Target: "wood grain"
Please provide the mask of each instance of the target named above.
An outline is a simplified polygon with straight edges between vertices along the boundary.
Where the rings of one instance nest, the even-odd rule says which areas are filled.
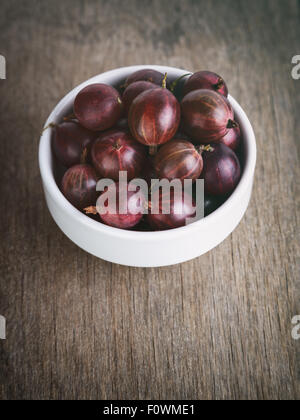
[[[1,240],[0,265],[0,313],[7,318],[7,341],[0,341],[0,399],[298,399],[300,395],[300,342],[291,338],[292,316],[300,314],[299,277],[299,199],[300,195],[299,146],[300,81],[291,79],[291,57],[300,53],[300,6],[296,0],[215,1],[195,0],[172,0],[82,1],[76,0],[28,1],[2,0],[0,19],[0,51],[7,59],[7,80],[0,82],[0,160],[1,164],[0,203]],[[222,74],[227,81],[232,94],[241,103],[253,123],[258,143],[258,163],[253,198],[247,214],[235,232],[215,250],[191,262],[163,269],[137,269],[113,265],[88,255],[73,244],[61,233],[49,215],[43,196],[37,161],[39,134],[47,115],[62,96],[80,82],[100,72],[121,66],[146,63],[176,66],[192,70],[210,69]]]

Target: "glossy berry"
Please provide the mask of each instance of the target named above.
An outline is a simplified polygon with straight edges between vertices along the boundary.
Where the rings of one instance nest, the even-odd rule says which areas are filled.
[[[131,105],[134,99],[140,94],[145,91],[158,88],[159,87],[155,84],[150,82],[144,81],[136,81],[138,82],[131,83],[125,90],[122,97],[123,104],[126,112],[128,113]]]
[[[98,195],[96,190],[96,186],[98,178],[94,169],[90,165],[84,164],[80,164],[72,167],[67,170],[63,177],[61,187],[62,192],[69,202],[73,205],[80,210],[82,210],[86,207],[91,205],[95,205]]]
[[[187,225],[187,219],[195,217],[195,204],[189,195],[184,193],[178,198],[172,189],[170,194],[160,191],[159,196],[159,214],[152,214],[150,209],[153,209],[153,204],[149,202],[149,213],[147,214],[146,219],[150,226],[155,230],[166,230],[181,227]],[[166,208],[171,210],[167,214],[163,214],[164,210],[164,205]]]
[[[135,82],[140,81],[145,81],[153,83],[157,85],[162,86],[162,83],[164,78],[164,74],[152,69],[143,69],[135,72],[130,75],[126,80],[125,85],[126,87]]]
[[[111,131],[103,134],[93,145],[91,153],[93,165],[100,177],[112,179],[118,181],[120,171],[126,171],[128,179],[129,180],[139,176],[142,170],[146,160],[146,151],[145,147],[136,141],[130,134],[125,131],[117,130],[111,130]]]
[[[131,106],[128,119],[130,130],[135,139],[141,143],[150,146],[156,146],[167,142],[176,134],[180,121],[180,106],[177,100],[171,92],[165,88],[159,88],[146,91],[137,96]]]
[[[218,195],[224,195],[232,192],[239,182],[241,173],[239,160],[234,152],[228,147],[223,144],[212,144],[212,151],[207,151],[203,152],[203,157],[204,165],[203,172],[201,177],[204,178],[205,194]]]
[[[184,97],[181,103],[181,109],[185,132],[193,138],[198,143],[202,143],[219,142],[221,138],[225,136],[231,128],[235,127],[233,120],[233,111],[231,106],[227,99],[221,95],[211,90],[207,90],[196,90],[189,93]]]
[[[226,97],[228,96],[228,89],[226,84],[222,77],[217,74],[213,72],[207,71],[200,71],[193,74],[185,83],[183,89],[183,94],[184,96],[190,92],[195,90],[202,89],[207,89],[212,90]]]
[[[123,107],[120,95],[114,87],[104,84],[99,83],[95,84],[92,84],[86,87],[79,92],[74,101],[74,113],[80,124],[92,131],[104,131],[114,126],[120,118],[123,111]]]
[[[127,197],[126,202],[121,203],[121,201],[124,196],[120,192],[122,184],[117,183],[109,186],[105,192],[111,192],[113,195],[116,191],[116,207],[113,202],[108,200],[104,203],[105,207],[103,206],[104,214],[99,214],[102,221],[106,224],[110,226],[122,229],[128,229],[133,227],[137,225],[141,220],[143,216],[143,210],[145,206],[146,201],[144,197],[140,194],[133,191],[128,191],[128,184],[122,188],[127,188]],[[125,212],[122,215],[120,212],[120,203],[124,207]],[[139,211],[137,210],[142,209]]]
[[[75,121],[71,121],[69,122],[64,122],[56,126],[55,129],[52,143],[54,152],[59,162],[63,165],[68,168],[85,161],[86,158],[89,153],[91,145],[95,139],[97,134],[94,132],[90,131],[83,127]]]
[[[230,129],[225,136],[221,138],[220,142],[231,148],[232,150],[236,151],[238,148],[241,142],[241,132],[240,127],[238,123],[234,122],[235,125],[236,123],[236,126]]]
[[[203,167],[203,160],[200,152],[198,152],[193,144],[185,140],[173,139],[173,140],[162,146],[155,157],[155,170],[160,179],[165,178],[169,180],[178,179],[182,181],[185,179],[189,179],[196,180],[201,174]]]

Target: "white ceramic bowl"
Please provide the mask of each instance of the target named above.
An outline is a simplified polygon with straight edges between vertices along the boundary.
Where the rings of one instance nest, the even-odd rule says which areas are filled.
[[[47,204],[53,218],[62,231],[77,245],[88,252],[98,257],[111,262],[129,266],[148,267],[166,266],[183,262],[198,257],[220,244],[237,226],[241,220],[248,206],[252,190],[256,161],[256,142],[252,127],[244,111],[234,98],[228,96],[243,134],[245,154],[245,167],[239,184],[229,199],[217,210],[207,217],[192,224],[173,230],[157,232],[141,232],[121,230],[104,225],[87,217],[72,206],[61,193],[55,181],[53,171],[53,160],[51,150],[51,129],[46,129],[40,139],[39,156],[39,165]],[[45,125],[60,122],[63,116],[70,112],[75,97],[82,88],[92,83],[98,82],[115,85],[121,82],[131,73],[142,68],[153,68],[163,73],[167,71],[170,78],[176,78],[188,72],[185,70],[162,66],[150,66],[146,65],[120,68],[96,76],[78,86],[63,98],[51,113]]]

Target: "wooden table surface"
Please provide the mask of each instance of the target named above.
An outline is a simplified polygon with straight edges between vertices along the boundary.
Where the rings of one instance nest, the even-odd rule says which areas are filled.
[[[6,399],[298,399],[300,395],[300,342],[292,339],[292,317],[300,313],[299,286],[299,220],[300,174],[299,170],[300,82],[291,78],[291,58],[300,52],[300,5],[296,0],[215,1],[197,0],[163,0],[91,1],[67,0],[37,1],[2,0],[0,15],[0,53],[7,59],[7,80],[0,80],[0,160],[1,164],[0,205],[1,230],[0,313],[7,319],[7,340],[0,342],[0,398]],[[89,255],[70,242],[56,226],[46,207],[41,186],[37,158],[40,130],[46,118],[59,99],[75,86],[89,77],[109,69],[134,64],[164,64],[192,70],[211,69],[221,74],[228,82],[231,93],[244,107],[255,129],[258,147],[258,162],[252,201],[244,219],[234,233],[221,245],[204,256],[184,264],[160,269],[138,269],[114,265]]]

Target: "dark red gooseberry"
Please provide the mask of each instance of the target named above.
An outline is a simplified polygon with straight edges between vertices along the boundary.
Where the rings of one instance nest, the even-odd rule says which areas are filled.
[[[63,177],[62,182],[61,188],[62,192],[69,202],[74,206],[80,210],[82,210],[86,207],[91,205],[95,205],[98,195],[96,190],[96,186],[98,178],[94,169],[90,165],[84,164],[80,164],[72,167],[67,170]]]
[[[74,103],[74,113],[80,124],[93,131],[104,131],[114,126],[121,117],[123,110],[122,102],[118,91],[111,86],[99,83],[88,86],[81,90],[76,97]]]
[[[200,71],[193,74],[185,83],[183,89],[183,94],[184,96],[190,92],[195,90],[202,89],[206,89],[213,90],[226,97],[228,96],[228,89],[226,84],[222,77],[217,74],[213,72],[207,71]]]
[[[165,230],[182,227],[187,224],[187,219],[195,217],[195,204],[191,198],[191,197],[184,193],[182,195],[179,199],[172,189],[170,194],[160,191],[159,200],[159,214],[152,214],[151,209],[152,205],[149,202],[149,212],[146,217],[146,219],[150,226],[155,230]],[[164,205],[170,206],[170,210],[169,214],[163,214]]]
[[[90,131],[83,127],[75,121],[68,122],[64,122],[54,127],[53,146],[54,152],[59,162],[63,165],[68,168],[80,163],[84,163],[89,153],[91,145],[95,139],[97,135],[95,132]]]
[[[131,105],[134,99],[140,94],[145,91],[158,88],[158,85],[155,84],[150,82],[144,81],[138,81],[129,85],[125,90],[122,97],[123,104],[126,112],[128,113]]]
[[[235,126],[232,127],[227,133],[220,141],[222,143],[229,147],[233,150],[236,151],[238,148],[241,142],[241,132],[240,127],[238,123],[234,121]]]
[[[241,173],[240,164],[236,154],[228,147],[223,144],[213,144],[210,151],[204,151],[202,156],[203,156],[204,165],[202,174],[202,178],[204,178],[205,194],[218,195],[224,195],[232,192],[239,182]]]
[[[152,69],[144,69],[136,71],[129,76],[127,78],[125,84],[126,87],[135,82],[140,81],[145,81],[153,83],[157,85],[162,86],[162,83],[164,78],[164,74]]]
[[[141,143],[153,147],[165,143],[175,136],[180,122],[180,106],[177,100],[171,92],[165,88],[159,88],[146,91],[137,96],[131,106],[128,119],[130,130],[135,139]]]
[[[174,139],[161,147],[155,157],[155,170],[160,179],[165,178],[169,180],[178,179],[182,180],[187,179],[196,180],[201,174],[203,167],[203,160],[201,154],[196,149],[194,145],[186,140]]]
[[[140,175],[146,160],[146,156],[147,156],[145,147],[132,138],[131,134],[120,130],[113,130],[103,134],[93,145],[91,153],[93,164],[100,177],[112,179],[118,181],[120,171],[126,171],[127,173],[128,181]]]
[[[235,127],[235,123],[233,121],[234,114],[231,106],[228,100],[221,95],[211,90],[204,90],[196,90],[189,93],[184,97],[181,103],[181,109],[185,132],[193,138],[198,143],[202,143],[219,142],[221,138],[225,136],[231,128]]]
[[[104,214],[99,214],[102,221],[106,224],[110,226],[122,229],[129,229],[137,225],[141,220],[143,216],[143,212],[141,211],[136,213],[137,208],[144,208],[146,204],[145,198],[139,193],[132,191],[128,191],[128,184],[121,184],[118,183],[110,185],[105,192],[111,192],[112,194],[116,193],[116,206],[107,200],[104,204],[105,206],[103,210],[105,210]],[[120,209],[120,197],[124,198],[124,194],[120,195],[120,185],[123,185],[123,188],[127,188],[127,199],[126,203],[122,203],[126,211],[125,214],[120,214],[119,207]],[[92,208],[84,209],[88,213],[93,213],[98,211],[93,206]]]

